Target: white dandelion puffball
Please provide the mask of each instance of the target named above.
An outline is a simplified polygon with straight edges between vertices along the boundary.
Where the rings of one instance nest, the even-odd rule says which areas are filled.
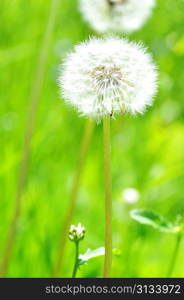
[[[76,46],[74,52],[68,55],[65,62],[61,67],[61,74],[59,78],[59,82],[64,99],[78,110],[81,114],[90,118],[95,118],[99,120],[105,116],[128,112],[132,114],[140,113],[144,112],[146,107],[152,104],[153,97],[156,91],[157,83],[156,85],[157,74],[156,69],[153,63],[150,55],[146,53],[142,45],[133,43],[114,36],[103,38],[94,38],[87,41]]]
[[[85,20],[90,24],[92,28],[101,33],[109,31],[122,32],[129,33],[139,29],[146,21],[151,14],[153,8],[155,4],[155,0],[80,0],[80,10]]]

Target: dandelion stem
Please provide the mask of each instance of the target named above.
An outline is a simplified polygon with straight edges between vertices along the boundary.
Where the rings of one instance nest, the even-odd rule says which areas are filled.
[[[75,278],[76,276],[79,264],[78,265],[79,253],[79,241],[76,241],[75,244],[75,250],[76,252],[75,257],[74,270],[73,268],[72,278]]]
[[[172,276],[176,263],[180,247],[182,238],[182,234],[180,232],[177,236],[176,244],[174,250],[174,252],[173,252],[170,264],[167,277],[170,278]]]
[[[64,221],[62,225],[60,239],[58,249],[57,257],[53,272],[53,276],[57,277],[62,269],[63,267],[64,257],[69,227],[72,222],[72,219],[74,211],[78,193],[80,181],[85,162],[89,145],[93,130],[94,126],[94,122],[90,120],[88,120],[86,124],[82,141],[81,145],[79,161],[78,164],[71,192],[71,194],[66,212],[66,214],[64,218]]]
[[[17,230],[18,221],[21,213],[22,197],[24,191],[28,169],[28,165],[30,154],[31,142],[33,134],[37,110],[40,98],[41,88],[42,90],[43,81],[46,65],[48,55],[48,51],[50,46],[52,34],[55,23],[56,17],[58,10],[59,0],[51,0],[51,6],[49,10],[49,16],[43,40],[42,48],[39,56],[38,63],[36,70],[34,82],[32,90],[30,97],[30,106],[26,125],[24,143],[22,153],[22,158],[20,163],[20,167],[18,179],[17,189],[15,202],[15,206],[11,223],[9,229],[1,264],[0,271],[0,277],[6,277],[11,257],[14,242]]]
[[[111,188],[111,176],[110,155],[110,116],[104,118],[103,123],[104,148],[104,173],[105,195],[105,250],[104,271],[104,277],[107,278],[110,276],[111,267],[112,263],[112,209]]]

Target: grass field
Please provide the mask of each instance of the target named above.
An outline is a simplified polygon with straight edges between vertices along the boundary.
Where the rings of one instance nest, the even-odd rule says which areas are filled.
[[[172,221],[179,215],[184,215],[184,194],[183,190],[184,174],[184,52],[183,18],[184,0],[158,0],[152,16],[141,30],[129,36],[129,40],[142,41],[153,55],[159,70],[159,90],[153,106],[142,116],[121,116],[111,122],[111,133],[113,216],[113,247],[121,250],[121,254],[113,256],[112,277],[166,277],[168,268],[176,242],[176,236],[172,234],[162,233],[152,228],[138,223],[130,218],[130,210],[136,208],[147,208],[155,211]],[[86,121],[60,99],[57,81],[59,65],[66,54],[77,43],[95,34],[83,20],[79,12],[76,0],[60,0],[55,25],[52,34],[45,67],[43,84],[36,112],[34,132],[31,142],[31,152],[19,219],[7,276],[14,277],[50,277],[57,254],[60,230],[67,205],[78,159],[81,141]],[[3,258],[4,249],[9,228],[14,210],[20,162],[22,155],[23,143],[33,87],[45,30],[49,19],[51,0],[0,0],[0,66],[1,70],[0,83],[0,204],[0,258]],[[104,213],[102,124],[97,124],[95,127],[81,181],[73,223],[81,222],[86,227],[86,236],[81,245],[81,253],[85,252],[87,248],[94,249],[104,245]],[[91,261],[80,269],[78,277],[102,277],[103,256]],[[59,276],[67,277],[71,276],[74,256],[74,245],[68,240],[63,270]],[[127,204],[122,195],[125,188],[135,188],[140,194],[140,200],[134,204]],[[182,241],[173,275],[177,277],[184,277],[183,263],[184,241]]]

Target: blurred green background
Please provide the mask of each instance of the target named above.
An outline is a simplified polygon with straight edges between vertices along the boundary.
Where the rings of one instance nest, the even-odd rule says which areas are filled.
[[[161,233],[151,228],[141,225],[130,219],[129,211],[134,208],[144,207],[152,209],[173,221],[177,215],[184,213],[184,195],[183,190],[184,172],[184,14],[184,0],[159,0],[152,16],[141,30],[129,36],[130,40],[143,41],[152,54],[159,69],[159,91],[154,104],[144,116],[121,116],[112,121],[112,168],[113,190],[113,246],[121,250],[122,255],[113,257],[112,277],[165,277],[175,244],[176,236]],[[56,258],[60,229],[67,205],[77,162],[82,135],[86,120],[60,100],[57,82],[59,64],[66,54],[76,44],[94,33],[83,20],[79,12],[76,0],[61,0],[58,12],[44,78],[44,83],[39,104],[31,151],[26,187],[23,197],[23,204],[9,269],[8,276],[15,277],[49,277]],[[14,207],[20,161],[31,92],[43,37],[49,14],[51,0],[0,0],[0,92],[1,96],[0,109],[0,253],[3,253],[7,234]],[[88,248],[94,249],[103,246],[104,223],[102,124],[95,127],[82,179],[73,223],[81,222],[86,228],[86,236],[81,245],[81,254]],[[100,277],[104,259],[98,257],[81,268],[78,277]],[[73,264],[74,245],[68,241],[63,276],[71,276]],[[140,200],[134,204],[127,204],[122,192],[127,188],[135,188],[140,194]],[[180,277],[184,276],[183,261],[184,241],[181,246],[173,276]]]

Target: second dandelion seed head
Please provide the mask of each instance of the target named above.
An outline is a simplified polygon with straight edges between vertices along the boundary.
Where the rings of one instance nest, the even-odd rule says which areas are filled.
[[[151,14],[153,8],[155,4],[155,0],[80,0],[80,9],[82,13],[83,17],[91,26],[95,30],[101,33],[112,31],[115,32],[119,32],[130,33],[141,28],[141,27],[146,21]]]
[[[74,106],[81,114],[90,118],[94,118],[99,120],[108,115],[114,115],[127,112],[133,114],[145,112],[146,107],[152,104],[154,93],[155,95],[157,84],[157,73],[151,57],[140,44],[133,43],[115,36],[111,36],[104,38],[94,38],[75,47],[74,53],[69,54],[65,62],[61,67],[61,74],[59,80],[63,97],[66,101]]]

